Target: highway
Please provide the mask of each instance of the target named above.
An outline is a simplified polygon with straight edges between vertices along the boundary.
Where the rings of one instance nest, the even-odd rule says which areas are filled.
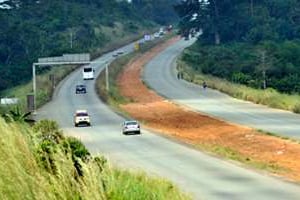
[[[259,200],[279,200],[286,199],[293,200],[300,199],[300,187],[292,183],[286,182],[278,178],[268,176],[264,174],[246,169],[234,163],[213,157],[190,147],[184,144],[162,137],[158,134],[150,132],[142,128],[142,135],[135,135],[125,136],[121,134],[121,124],[124,119],[116,113],[100,100],[95,92],[95,80],[83,81],[80,70],[76,70],[69,76],[57,87],[52,101],[47,104],[37,111],[37,119],[52,119],[57,121],[66,135],[77,137],[81,140],[94,155],[100,154],[106,156],[112,164],[121,167],[135,171],[140,170],[146,171],[149,175],[165,177],[173,182],[180,187],[183,191],[192,194],[194,199],[223,200],[232,200],[236,199],[241,200],[250,200],[254,199]],[[73,124],[73,114],[76,109],[87,109],[91,116],[92,127],[81,127],[75,128]],[[94,64],[97,75],[105,68],[105,63],[113,60],[113,53],[108,53],[97,59],[98,64]],[[170,50],[174,52],[174,59],[183,48],[189,45],[193,41],[187,42],[180,41],[162,53],[163,55]],[[183,84],[191,87],[195,87],[181,81],[170,79],[156,75],[156,81],[162,81],[162,87],[168,87],[168,81],[176,81],[179,85]],[[87,94],[75,94],[75,86],[83,82],[87,85]],[[147,75],[153,73],[147,66],[146,79],[152,85],[151,78]],[[132,50],[134,45],[129,45],[123,48],[126,54]],[[155,60],[161,56],[157,56],[150,64],[154,62],[159,66],[170,67],[162,63],[158,64]],[[189,101],[195,101],[197,98],[185,96],[185,99]],[[174,70],[170,68],[172,76]],[[176,100],[183,100],[183,98],[179,98]]]
[[[183,80],[178,81],[176,74],[177,74],[176,65],[176,57],[186,45],[192,41],[181,41],[176,45],[170,47],[146,65],[144,72],[143,78],[149,86],[161,95],[175,102],[189,107],[194,110],[199,111],[226,121],[232,122],[279,135],[300,140],[300,115],[287,111],[276,109],[272,109],[265,106],[252,103],[236,99],[218,91],[207,88],[203,89],[202,87]]]

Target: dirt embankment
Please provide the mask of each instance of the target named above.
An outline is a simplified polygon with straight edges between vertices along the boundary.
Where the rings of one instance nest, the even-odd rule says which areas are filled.
[[[152,58],[169,45],[177,41],[179,38],[174,38],[156,47],[130,62],[118,79],[118,85],[123,96],[131,99],[133,103],[124,104],[120,106],[133,117],[145,123],[146,126],[160,132],[199,147],[215,151],[246,163],[250,163],[258,168],[267,169],[291,180],[300,181],[300,146],[298,143],[259,133],[252,129],[232,124],[186,109],[158,96],[155,92],[148,89],[143,83],[140,76],[143,66]]]

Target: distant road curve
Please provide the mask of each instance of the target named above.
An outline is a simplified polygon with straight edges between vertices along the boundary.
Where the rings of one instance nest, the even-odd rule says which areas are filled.
[[[150,62],[146,66],[144,71],[143,78],[147,84],[161,95],[177,103],[185,105],[197,111],[231,122],[262,130],[279,135],[296,139],[300,139],[300,115],[290,112],[277,109],[272,109],[265,106],[252,103],[236,99],[218,91],[207,88],[205,90],[200,86],[182,80],[178,80],[176,74],[176,58],[184,47],[188,44],[185,43],[191,43],[194,41],[183,41],[183,40],[175,45],[171,46],[163,52],[157,56]]]

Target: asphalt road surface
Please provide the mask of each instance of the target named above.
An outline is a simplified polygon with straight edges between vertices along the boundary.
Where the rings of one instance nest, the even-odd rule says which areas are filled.
[[[223,200],[229,199],[248,200],[256,199],[257,200],[280,200],[284,199],[295,200],[300,198],[300,189],[297,185],[272,177],[243,168],[236,164],[219,159],[198,151],[186,145],[167,139],[156,134],[143,129],[141,135],[132,135],[126,136],[121,134],[121,123],[125,120],[100,101],[95,92],[94,87],[95,80],[83,81],[80,70],[77,70],[65,79],[57,88],[56,92],[52,101],[37,111],[37,118],[42,119],[44,118],[56,120],[67,135],[79,137],[93,154],[100,154],[105,156],[115,165],[123,167],[135,171],[140,169],[147,172],[150,175],[164,177],[172,181],[184,191],[193,195],[194,199]],[[73,124],[73,114],[76,109],[87,109],[91,116],[92,127],[81,127],[75,128]],[[106,61],[110,62],[113,58],[111,52],[97,59],[98,64],[94,64],[97,74],[104,69]],[[75,85],[84,82],[87,86],[87,94],[75,94]],[[189,43],[178,42],[177,46],[181,49]],[[133,44],[125,47],[125,52],[130,52],[133,48]]]
[[[174,101],[174,102],[188,106],[193,109],[224,120],[272,133],[286,137],[289,137],[295,139],[300,139],[300,114],[297,114],[290,112],[277,109],[272,109],[267,107],[236,99],[229,96],[218,91],[207,88],[203,90],[202,86],[197,85],[181,80],[177,80],[176,61],[176,57],[186,45],[192,41],[182,41],[172,46],[153,59],[145,68],[143,76],[147,84],[163,96]]]

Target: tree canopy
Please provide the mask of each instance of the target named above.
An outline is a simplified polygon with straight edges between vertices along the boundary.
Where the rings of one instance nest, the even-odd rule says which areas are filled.
[[[107,0],[42,0],[38,1],[34,0],[24,0],[20,1],[9,1],[0,3],[1,4],[8,4],[12,9],[0,9],[0,91],[7,88],[22,83],[31,79],[31,65],[38,57],[59,56],[65,53],[73,53],[92,52],[102,47],[107,43],[111,42],[115,35],[123,36],[121,35],[135,34],[139,31],[153,25],[161,23],[170,23],[176,19],[176,16],[171,5],[171,0],[142,1],[129,3],[127,1]],[[113,31],[106,31],[109,29]]]
[[[264,40],[282,40],[299,38],[300,34],[300,2],[296,0],[196,0],[185,0],[176,5],[175,8],[181,19],[181,29],[190,29],[194,28],[203,30],[203,34],[202,39],[210,43],[215,43],[217,44],[236,41],[250,42],[255,44]]]
[[[235,82],[258,88],[272,87],[282,92],[293,93],[295,92],[300,93],[300,59],[300,1],[296,0],[185,0],[176,5],[175,8],[180,18],[180,27],[182,31],[198,30],[202,30],[203,34],[198,38],[198,42],[184,54],[184,59],[188,62],[198,71],[207,74],[211,74]]]

